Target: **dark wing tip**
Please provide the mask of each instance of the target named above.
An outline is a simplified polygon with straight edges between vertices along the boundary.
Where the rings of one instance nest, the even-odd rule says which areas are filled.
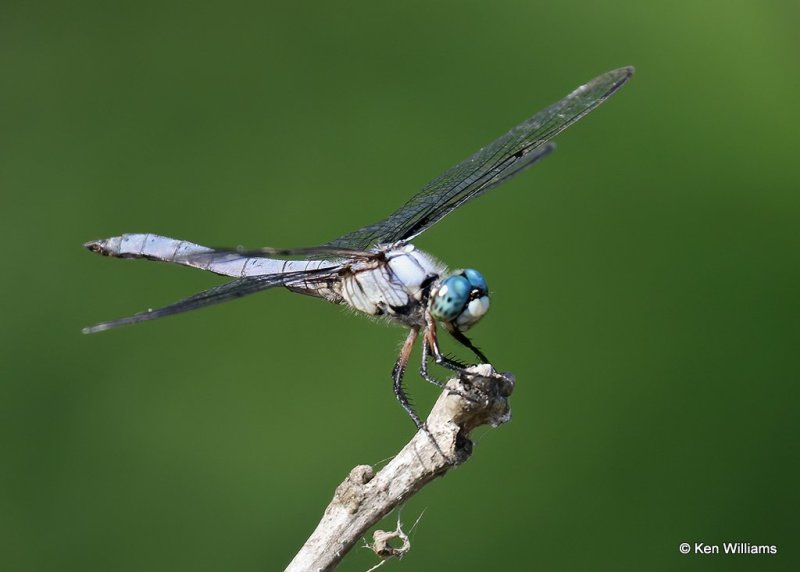
[[[561,130],[578,119],[579,119],[613,95],[630,79],[635,72],[635,68],[631,65],[606,72],[594,78],[585,84],[581,85],[555,106],[570,100],[577,100],[586,99],[587,106],[584,112],[579,114],[575,119],[568,124],[564,126]]]
[[[603,81],[607,78],[613,78],[617,81],[614,81],[612,86],[609,91],[609,95],[618,89],[630,79],[635,72],[635,68],[632,66],[626,66],[607,72],[589,84],[594,83],[594,81]]]
[[[625,66],[620,68],[609,71],[602,75],[597,79],[609,77],[615,77],[622,81],[623,83],[629,79],[635,72],[635,66]]]

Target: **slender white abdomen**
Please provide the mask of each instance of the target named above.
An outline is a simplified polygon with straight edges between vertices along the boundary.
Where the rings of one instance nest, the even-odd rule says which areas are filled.
[[[88,242],[84,245],[91,250],[109,256],[124,258],[140,258],[175,263],[237,278],[269,274],[312,270],[333,264],[329,261],[311,260],[287,260],[258,257],[244,256],[234,252],[212,256],[215,250],[186,240],[180,240],[149,233],[129,233],[106,239]]]

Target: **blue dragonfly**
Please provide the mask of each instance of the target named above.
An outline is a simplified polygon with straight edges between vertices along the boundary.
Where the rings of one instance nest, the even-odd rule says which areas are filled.
[[[437,335],[437,323],[485,364],[490,361],[465,335],[489,310],[489,292],[485,278],[475,269],[449,270],[444,264],[412,245],[414,239],[452,211],[533,166],[556,148],[551,139],[601,104],[629,80],[635,69],[626,66],[600,75],[522,123],[439,176],[388,217],[316,247],[288,249],[263,248],[251,251],[240,249],[213,249],[190,242],[151,234],[134,233],[88,242],[83,246],[96,253],[119,258],[139,258],[180,264],[236,278],[170,305],[84,328],[83,333],[94,333],[204,307],[276,287],[346,305],[367,315],[383,317],[410,330],[391,373],[396,397],[419,429],[425,425],[410,404],[403,387],[403,377],[414,343],[422,338],[421,377],[440,387],[444,385],[428,372],[429,360],[467,377],[466,365],[442,354]]]

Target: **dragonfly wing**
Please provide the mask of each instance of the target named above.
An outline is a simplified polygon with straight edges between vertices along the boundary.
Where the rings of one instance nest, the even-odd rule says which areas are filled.
[[[311,289],[318,283],[324,283],[336,278],[340,266],[332,266],[312,270],[280,273],[242,278],[206,290],[173,304],[157,309],[139,313],[128,317],[100,323],[82,330],[86,334],[99,332],[114,328],[193,310],[210,305],[241,297],[278,286],[298,286]]]
[[[459,206],[497,186],[534,164],[554,149],[549,140],[590,112],[618,90],[633,74],[633,67],[627,67],[608,72],[581,86],[561,100],[541,111],[432,181],[400,208],[384,220],[349,233],[328,243],[326,246],[364,250],[377,243],[391,243],[416,237]]]

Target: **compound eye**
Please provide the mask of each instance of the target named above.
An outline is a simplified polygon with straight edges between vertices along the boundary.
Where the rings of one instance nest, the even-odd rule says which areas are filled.
[[[490,305],[490,301],[488,295],[471,299],[465,308],[457,318],[456,323],[459,330],[466,331],[477,323],[487,312]]]
[[[482,296],[488,293],[488,287],[486,282],[484,278],[481,273],[474,269],[465,269],[463,272],[464,277],[468,280],[472,288],[477,289]]]
[[[451,322],[459,316],[467,304],[472,286],[470,282],[465,276],[459,275],[454,275],[444,280],[437,290],[432,303],[431,309],[431,313],[434,318],[442,322]]]

